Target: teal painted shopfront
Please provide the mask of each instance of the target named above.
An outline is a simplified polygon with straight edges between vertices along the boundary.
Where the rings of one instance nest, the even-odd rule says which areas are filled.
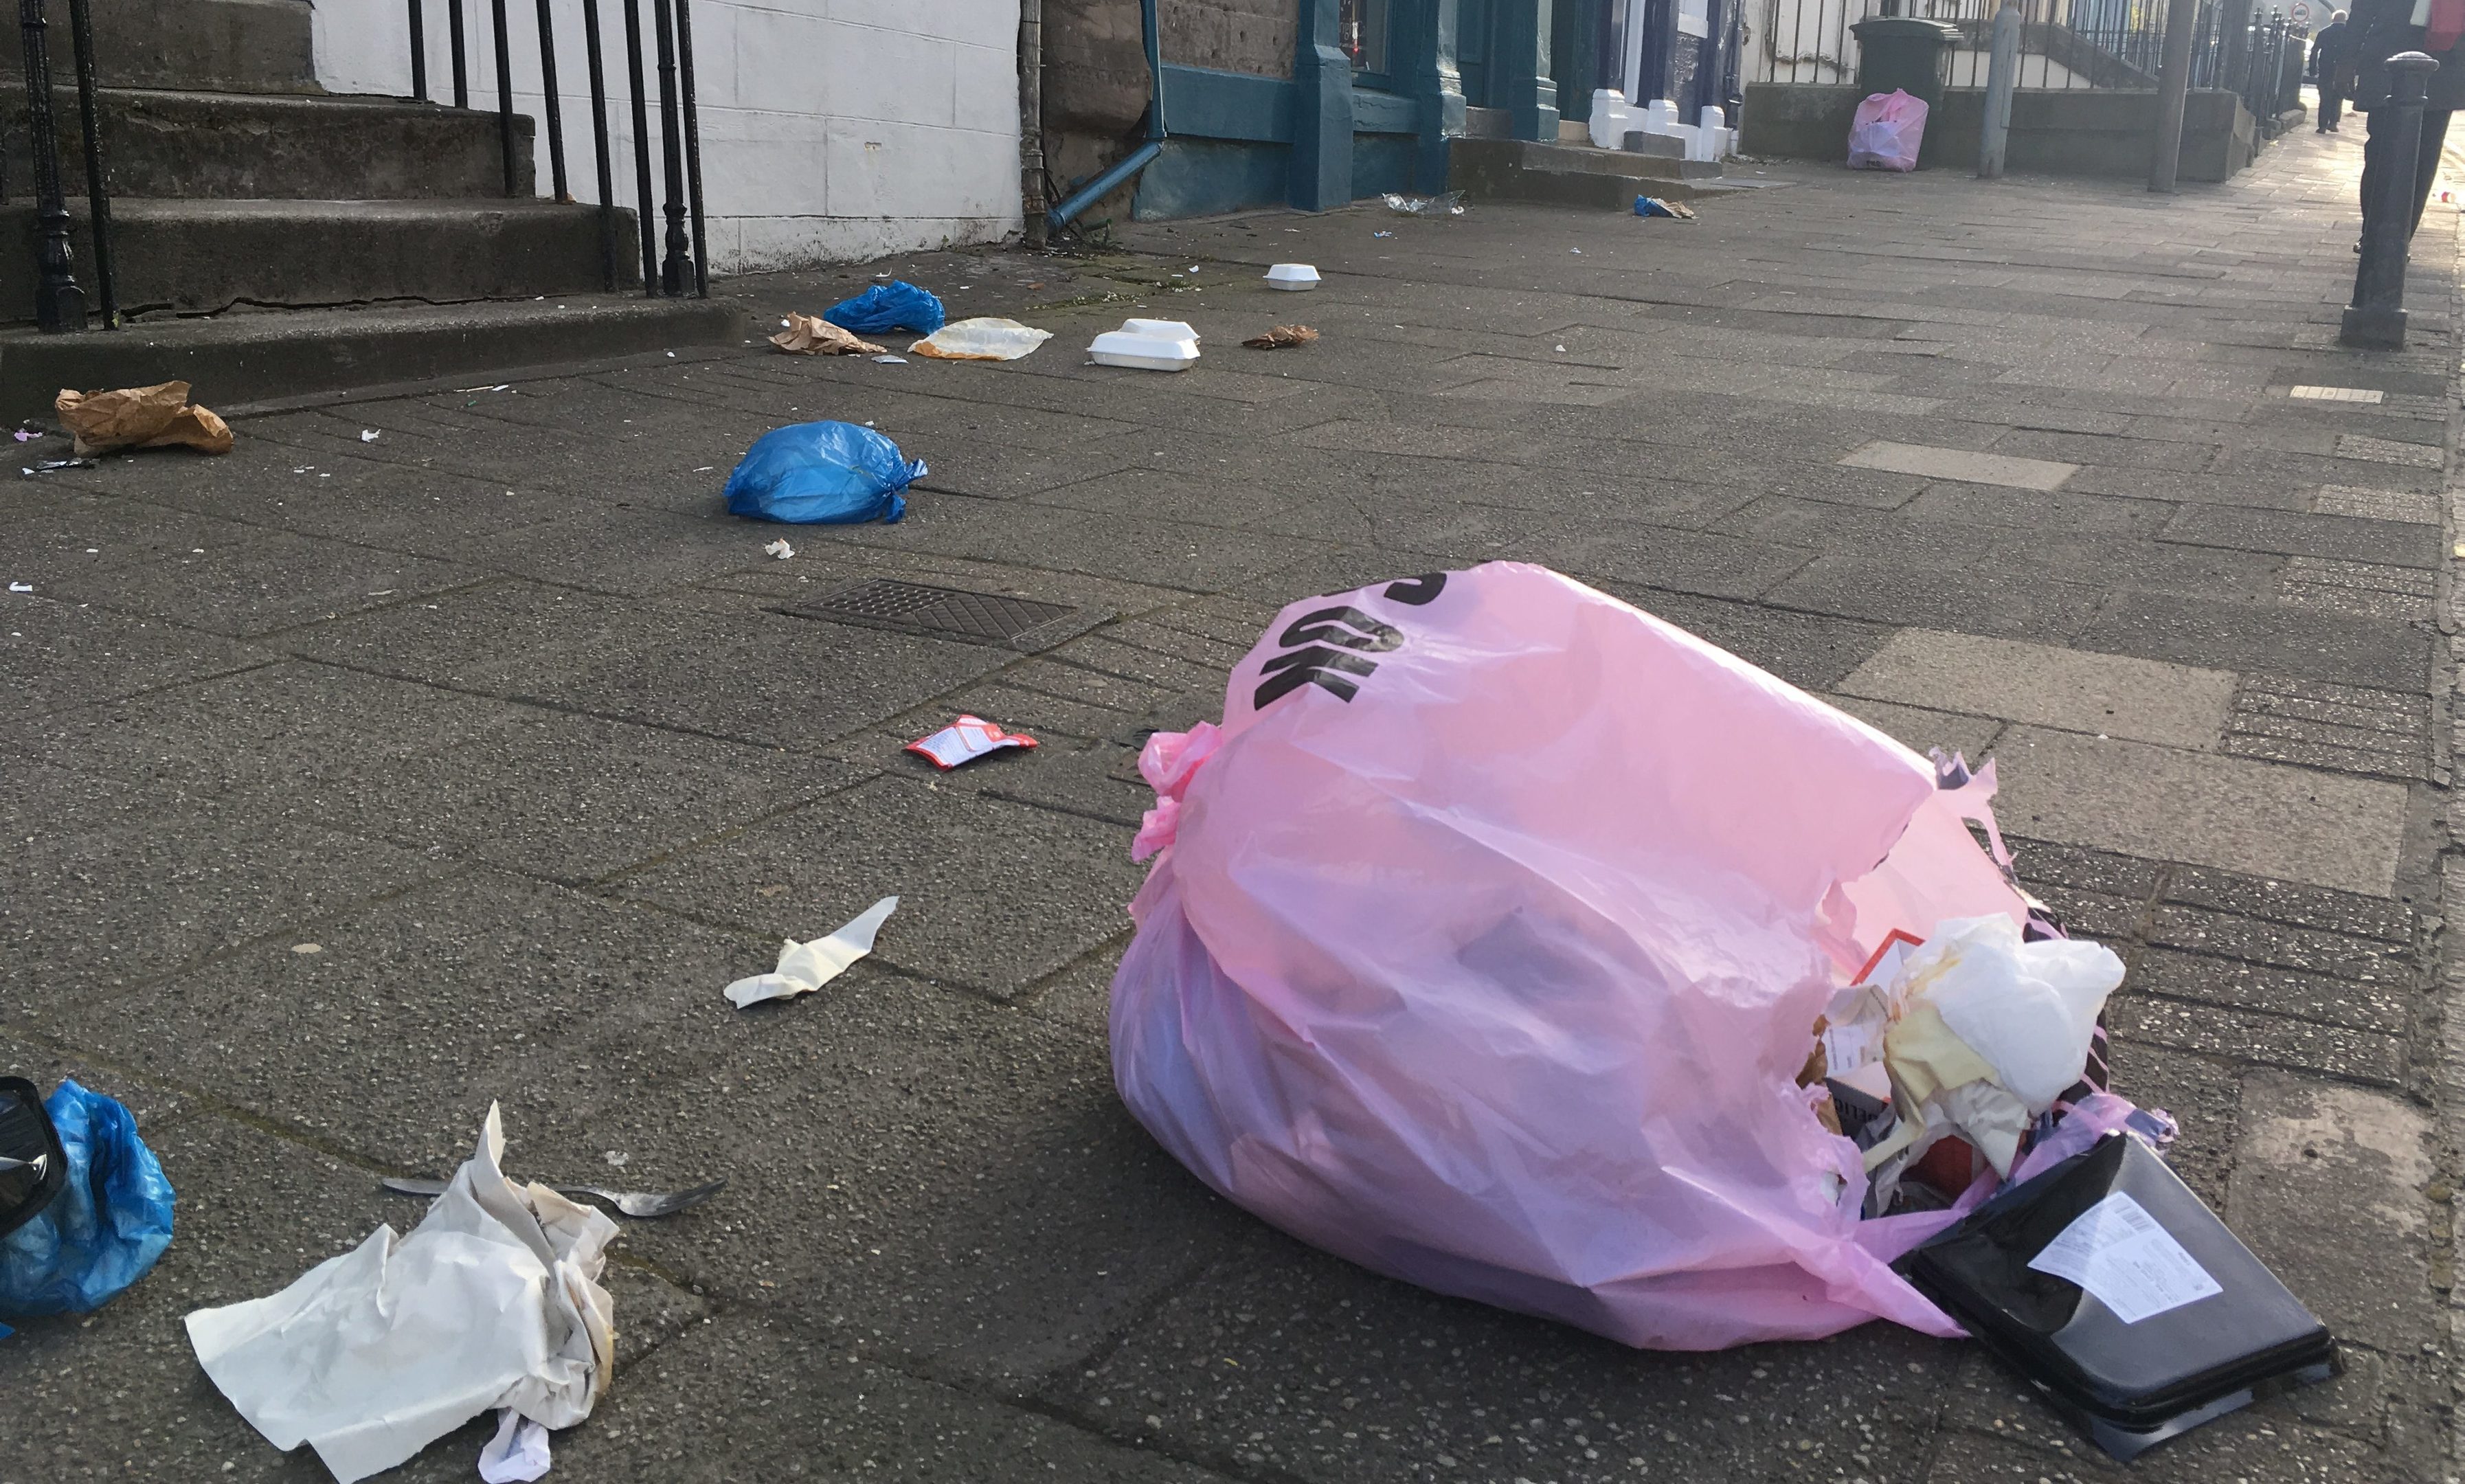
[[[1161,74],[1163,151],[1140,175],[1132,210],[1141,219],[1171,218],[1274,205],[1321,210],[1388,191],[1432,192],[1446,188],[1451,140],[1468,133],[1545,142],[1558,141],[1562,103],[1580,122],[1600,67],[1600,19],[1608,0],[1294,0],[1299,13],[1290,78],[1165,63]]]

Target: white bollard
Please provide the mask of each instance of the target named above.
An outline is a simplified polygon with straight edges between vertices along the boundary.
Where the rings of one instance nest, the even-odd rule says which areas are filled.
[[[1726,127],[1724,110],[1716,106],[1706,106],[1700,109],[1699,117],[1699,132],[1702,141],[1702,159],[1716,163],[1725,157],[1729,150],[1730,133]]]
[[[1643,132],[1674,135],[1679,133],[1682,126],[1678,124],[1677,107],[1673,100],[1655,99],[1645,105],[1644,121],[1640,126]]]
[[[1593,93],[1588,126],[1589,136],[1595,147],[1612,150],[1621,147],[1625,134],[1634,126],[1632,110],[1622,93],[1610,89],[1599,89]]]

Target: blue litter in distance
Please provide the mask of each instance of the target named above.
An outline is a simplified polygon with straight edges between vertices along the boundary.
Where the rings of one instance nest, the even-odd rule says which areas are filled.
[[[844,329],[859,335],[883,333],[903,328],[928,336],[940,330],[947,319],[942,300],[928,291],[902,280],[871,286],[864,293],[824,310],[823,319]]]
[[[843,422],[822,421],[779,428],[758,439],[732,472],[724,489],[728,511],[740,517],[788,523],[858,523],[877,519],[896,523],[904,514],[903,489],[928,472],[923,460],[907,461],[892,440],[874,430]]]
[[[157,1159],[138,1136],[135,1118],[122,1103],[65,1079],[45,1103],[68,1158],[71,1178],[50,1207],[0,1241],[0,1317],[21,1318],[95,1310],[143,1276],[167,1248],[173,1235],[173,1191]]]
[[[1677,218],[1677,213],[1671,210],[1666,203],[1656,198],[1638,195],[1633,204],[1633,213],[1640,217],[1660,217]]]

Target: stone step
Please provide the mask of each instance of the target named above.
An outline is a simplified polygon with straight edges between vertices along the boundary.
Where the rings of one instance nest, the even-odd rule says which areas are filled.
[[[195,199],[324,199],[381,200],[499,197],[505,195],[497,115],[384,97],[241,95],[186,91],[106,88],[98,95],[107,176],[116,197]],[[80,122],[74,89],[55,88],[54,104],[65,189],[73,195],[85,190]],[[534,120],[520,114],[513,118],[517,196],[534,195]],[[26,138],[26,90],[0,82],[0,128],[11,142]],[[585,118],[579,143],[586,165],[591,144]]]
[[[319,91],[313,61],[312,12],[308,0],[90,0],[97,74],[106,87],[176,88],[242,93],[314,93]],[[56,83],[74,82],[74,66],[67,5],[56,1],[47,8],[50,18],[46,45]],[[0,73],[23,88],[24,68],[20,28],[13,21],[0,26]]]
[[[113,203],[115,285],[124,313],[211,314],[238,305],[318,307],[409,300],[441,303],[591,292],[604,289],[599,210],[591,205],[500,199],[417,201],[120,200]],[[0,206],[0,243],[23,245],[0,255],[0,316],[31,317],[35,289],[34,208],[21,201]],[[613,230],[619,288],[641,282],[638,239],[631,211],[619,210]],[[97,304],[83,200],[71,202],[77,273]]]
[[[1725,192],[1733,187],[1720,178],[1718,165],[1638,154],[1516,141],[1456,139],[1451,143],[1450,188],[1464,190],[1469,197],[1609,209],[1629,209],[1637,194],[1684,201]]]
[[[744,313],[730,301],[589,294],[539,302],[249,313],[136,324],[123,330],[45,335],[29,329],[0,333],[0,418],[49,417],[60,388],[90,389],[187,380],[198,401],[218,410],[444,378],[502,379],[508,372],[695,346],[740,345],[750,332]]]

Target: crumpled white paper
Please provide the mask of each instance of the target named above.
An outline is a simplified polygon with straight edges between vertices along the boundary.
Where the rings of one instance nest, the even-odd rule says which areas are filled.
[[[786,941],[773,972],[738,980],[725,987],[725,996],[740,1009],[769,999],[786,998],[818,989],[872,951],[878,929],[899,905],[899,897],[883,897],[865,912],[827,937],[805,942]]]
[[[553,1464],[548,1430],[510,1407],[500,1411],[499,1430],[478,1455],[478,1472],[483,1484],[529,1484],[549,1473]]]
[[[316,1267],[278,1295],[188,1315],[187,1330],[203,1369],[237,1410],[272,1443],[286,1451],[306,1441],[342,1484],[348,1484],[409,1460],[427,1444],[493,1408],[507,1407],[549,1429],[587,1419],[613,1370],[612,1300],[598,1282],[614,1221],[536,1184],[518,1187],[501,1174],[502,1121],[492,1104],[477,1149],[407,1238],[384,1225],[356,1249]]]

